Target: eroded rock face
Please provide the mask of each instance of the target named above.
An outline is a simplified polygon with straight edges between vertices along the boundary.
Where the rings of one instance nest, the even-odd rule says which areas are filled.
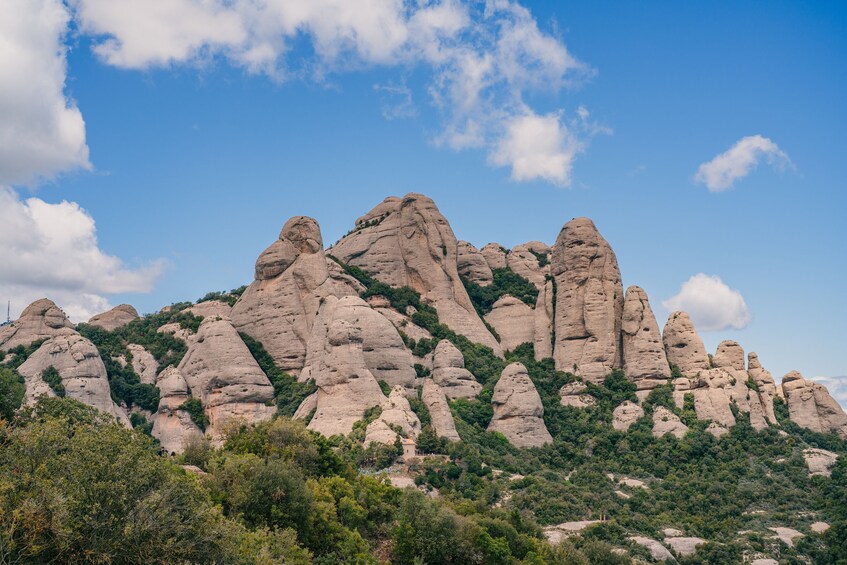
[[[679,418],[678,416],[663,406],[655,406],[653,410],[653,414],[652,418],[654,423],[652,433],[654,437],[661,437],[669,433],[678,438],[682,438],[689,429]]]
[[[512,271],[533,283],[539,290],[545,286],[546,278],[550,271],[549,259],[550,247],[541,242],[534,241],[518,245],[511,249],[507,257],[507,265]],[[545,266],[540,264],[546,256],[547,260]]]
[[[782,388],[789,410],[789,415],[792,421],[805,428],[822,433],[834,433],[843,438],[847,438],[847,416],[841,407],[828,392],[824,386],[805,378],[797,371],[792,371],[783,377]]]
[[[803,451],[804,460],[809,470],[810,476],[820,475],[821,476],[831,476],[831,469],[837,461],[838,454],[827,450],[816,448],[808,448]]]
[[[511,351],[523,343],[535,343],[535,313],[532,307],[520,300],[507,294],[502,296],[493,304],[492,309],[484,318],[496,331],[500,338],[500,344],[503,350]]]
[[[322,249],[321,233],[316,220],[298,215],[286,222],[277,241],[261,254],[256,263],[256,279],[245,291],[230,313],[234,327],[261,342],[280,368],[298,374],[305,362],[306,348],[313,321],[324,297],[355,295],[362,289],[360,285],[326,257]]]
[[[450,410],[444,393],[440,386],[430,379],[424,379],[421,398],[429,411],[431,420],[431,424],[436,434],[451,441],[459,441],[460,437],[455,427],[455,423]]]
[[[111,415],[129,428],[130,424],[126,412],[112,401],[106,370],[98,351],[92,342],[72,331],[68,334],[56,336],[47,340],[18,368],[18,373],[25,378],[26,388],[26,404],[33,404],[40,395],[55,396],[54,390],[42,379],[43,372],[53,366],[58,372],[67,397],[76,399],[105,413]]]
[[[668,362],[677,366],[685,376],[695,376],[698,372],[710,369],[710,362],[703,343],[696,331],[687,313],[679,311],[670,314],[663,332],[663,342]]]
[[[187,443],[193,439],[202,437],[202,431],[194,424],[189,414],[180,408],[190,397],[190,390],[182,374],[176,367],[169,366],[158,377],[156,384],[160,391],[160,398],[158,410],[153,419],[154,424],[151,434],[159,440],[163,449],[169,453],[177,454],[182,453]]]
[[[648,391],[667,382],[671,375],[659,328],[645,292],[639,286],[630,286],[627,290],[623,309],[622,326],[622,342],[624,369],[626,377],[636,383],[638,391]]]
[[[132,306],[128,304],[122,304],[104,312],[96,315],[88,320],[88,324],[100,327],[108,331],[113,331],[125,325],[139,317],[137,310]]]
[[[596,397],[586,393],[587,387],[583,382],[575,381],[561,387],[559,392],[560,398],[560,404],[563,406],[568,406],[576,408],[588,408],[596,405]]]
[[[0,328],[0,351],[9,350],[20,345],[27,346],[33,342],[61,335],[74,335],[73,325],[60,308],[53,302],[45,298],[36,301],[31,304],[23,311],[18,319],[10,325]]]
[[[508,251],[498,243],[488,243],[480,250],[491,270],[506,268],[507,266],[507,255]]]
[[[543,420],[544,409],[540,397],[525,368],[521,363],[512,363],[505,368],[493,392],[492,402],[494,414],[487,430],[501,432],[516,447],[537,447],[553,442]]]
[[[633,424],[644,415],[644,411],[639,405],[629,401],[625,401],[613,410],[613,428],[619,431],[627,431],[630,427]]]
[[[213,439],[218,439],[221,431],[229,421],[240,420],[250,423],[270,419],[276,408],[271,404],[275,390],[228,319],[206,318],[201,324],[196,335],[178,368],[191,391],[191,395],[201,401],[209,421],[207,432]]]
[[[406,388],[396,385],[382,405],[382,411],[379,417],[368,425],[364,442],[365,447],[374,442],[392,445],[396,439],[398,433],[395,428],[402,430],[401,436],[416,440],[421,430],[420,420],[412,410],[406,396]]]
[[[441,340],[436,346],[433,357],[432,380],[439,385],[449,399],[466,398],[476,397],[483,387],[464,366],[464,358],[461,352],[448,340]]]
[[[132,367],[134,372],[138,375],[141,382],[145,384],[155,384],[157,380],[157,376],[158,364],[153,355],[142,346],[137,344],[128,344],[127,348],[132,355]]]
[[[464,241],[458,241],[457,250],[457,266],[459,274],[469,280],[479,285],[484,286],[491,284],[493,281],[492,271],[481,252],[474,246],[468,242]]]
[[[552,338],[554,311],[553,310],[553,283],[549,279],[540,290],[534,311],[534,347],[535,359],[539,361],[543,359],[553,357],[553,347]]]
[[[724,340],[718,346],[716,353],[713,358],[713,363],[715,367],[728,369],[742,372],[746,370],[743,348],[737,342],[730,340]]]
[[[216,300],[208,300],[194,305],[184,311],[203,318],[212,317],[230,318],[232,307],[228,304],[222,301]]]
[[[620,334],[623,305],[623,291],[620,272],[614,252],[589,218],[577,218],[564,225],[552,250],[551,270],[556,286],[554,359],[559,370],[574,372],[592,382],[600,382],[613,369],[621,366]]]
[[[441,322],[473,341],[491,347],[497,355],[502,355],[502,349],[477,314],[459,277],[457,265],[457,242],[452,230],[431,199],[419,194],[408,194],[402,199],[392,197],[385,200],[370,212],[356,221],[357,229],[334,245],[330,252],[344,262],[361,268],[382,282],[397,287],[408,286],[420,293],[424,301],[433,305],[437,311]]]

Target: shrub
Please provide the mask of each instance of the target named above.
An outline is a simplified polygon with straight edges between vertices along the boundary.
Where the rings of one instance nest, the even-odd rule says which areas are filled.
[[[56,395],[61,398],[65,396],[65,389],[62,383],[61,377],[56,367],[50,366],[42,372],[41,377],[44,382],[51,388]]]
[[[183,402],[178,408],[188,413],[191,419],[201,431],[205,431],[206,427],[209,423],[208,418],[205,414],[202,404],[200,400],[192,397]]]

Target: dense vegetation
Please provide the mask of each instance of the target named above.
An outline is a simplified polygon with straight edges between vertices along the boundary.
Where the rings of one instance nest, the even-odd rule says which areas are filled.
[[[503,295],[508,294],[534,307],[538,296],[538,291],[534,284],[507,268],[493,269],[493,283],[486,286],[481,286],[463,277],[461,279],[479,315],[483,316],[491,311],[494,303]]]

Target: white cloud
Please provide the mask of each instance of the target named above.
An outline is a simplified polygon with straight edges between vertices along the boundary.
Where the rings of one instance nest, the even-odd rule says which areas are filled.
[[[412,91],[404,84],[399,84],[390,83],[386,84],[375,84],[374,87],[375,92],[381,93],[382,115],[389,120],[411,118],[417,116],[417,111],[413,101]]]
[[[700,273],[688,279],[681,287],[680,292],[662,303],[664,307],[671,311],[681,310],[688,313],[697,329],[701,331],[715,331],[729,328],[742,329],[752,320],[752,316],[740,292],[729,287],[717,276]]]
[[[748,175],[759,163],[764,158],[768,164],[782,171],[786,166],[791,166],[791,162],[787,154],[782,151],[773,141],[760,135],[743,137],[733,147],[709,161],[700,165],[695,176],[695,181],[705,184],[710,192],[720,192],[731,188],[735,181]]]
[[[62,306],[74,321],[80,321],[108,308],[108,299],[102,295],[151,291],[156,279],[161,275],[164,266],[161,261],[131,270],[118,258],[104,253],[99,247],[93,218],[76,203],[68,202],[49,204],[38,198],[21,200],[12,189],[0,187],[0,209],[4,211],[0,226],[0,300],[12,300],[15,312],[19,312],[33,300],[44,297],[50,298]]]
[[[831,377],[825,376],[816,376],[811,379],[825,386],[830,394],[843,408],[847,409],[847,376],[835,376]]]
[[[57,173],[78,168],[90,168],[85,137],[85,125],[79,109],[64,94],[66,63],[64,40],[70,16],[60,0],[7,0],[3,5],[3,13],[0,19],[0,184],[27,184],[54,177]]]

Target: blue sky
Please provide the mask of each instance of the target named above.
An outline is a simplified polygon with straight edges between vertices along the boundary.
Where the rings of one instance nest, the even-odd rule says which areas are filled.
[[[186,13],[150,14],[142,1],[115,12],[101,0],[12,2],[19,19],[0,28],[20,48],[0,52],[0,140],[1,202],[20,216],[0,228],[13,267],[0,276],[0,287],[18,310],[45,292],[79,319],[104,305],[128,302],[144,312],[250,282],[255,258],[275,237],[287,217],[304,213],[319,220],[327,245],[349,230],[355,219],[387,196],[421,191],[434,199],[459,237],[480,246],[492,240],[509,247],[535,238],[552,244],[563,223],[576,216],[590,216],[617,253],[625,285],[638,284],[647,291],[661,326],[675,304],[700,310],[698,327],[710,351],[723,339],[736,339],[778,377],[794,368],[814,378],[845,375],[847,298],[843,292],[847,163],[843,134],[847,119],[847,11],[842,3],[756,2],[540,2],[473,4],[449,3],[473,30],[447,42],[455,52],[509,56],[492,48],[506,29],[518,30],[525,53],[493,73],[482,101],[471,107],[454,91],[469,81],[446,61],[424,53],[431,44],[412,38],[392,52],[390,33],[346,43],[345,24],[364,36],[370,27],[358,19],[374,7],[312,14],[295,31],[246,25],[249,38],[224,9],[202,14],[194,0],[173,2]],[[45,143],[25,144],[10,135],[15,121],[51,106],[38,75],[42,72],[67,106],[57,114],[67,139],[48,155],[39,154]],[[454,131],[466,118],[481,122],[482,133],[469,144]],[[50,241],[30,249],[19,241],[28,228]],[[400,4],[401,26],[408,30],[418,7]],[[275,48],[271,62],[256,63],[257,45]],[[698,176],[699,168],[735,146],[732,153]],[[730,186],[722,190],[715,176],[729,171]],[[38,125],[54,141],[55,122]],[[84,121],[83,139],[75,117],[74,108]],[[549,160],[532,158],[549,149]],[[371,2],[382,9],[398,3]],[[22,55],[33,64],[15,65]]]

